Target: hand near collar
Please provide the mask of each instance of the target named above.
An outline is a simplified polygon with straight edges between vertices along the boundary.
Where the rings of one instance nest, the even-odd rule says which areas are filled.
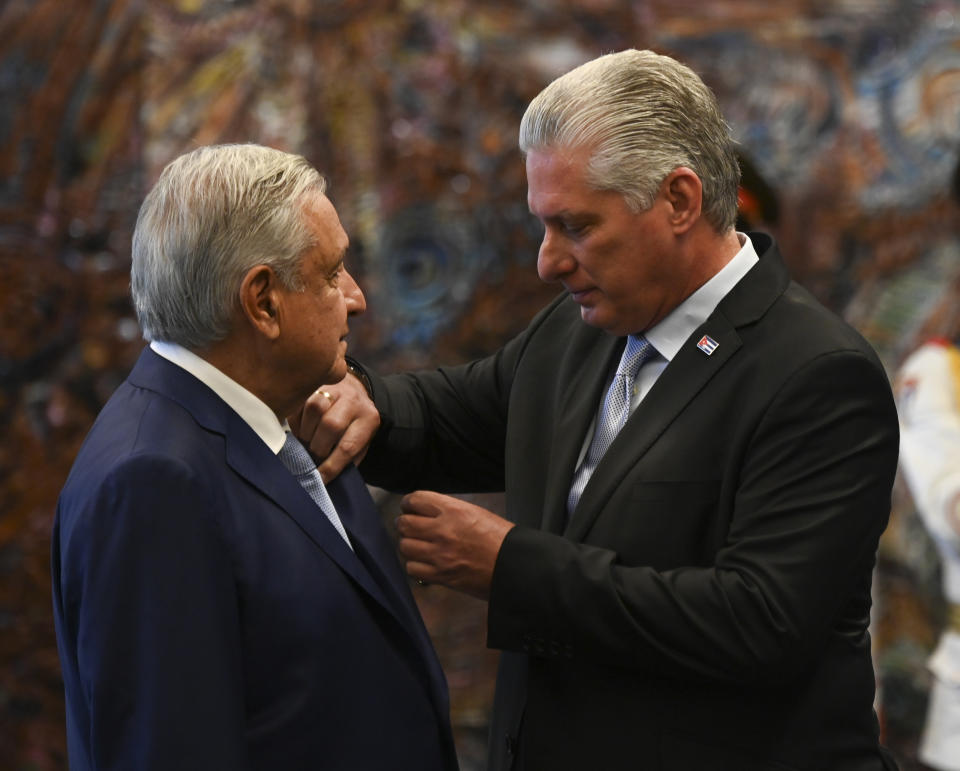
[[[292,431],[304,444],[314,456],[322,461],[318,468],[325,483],[337,477],[349,463],[359,464],[365,456],[370,443],[380,426],[380,417],[376,407],[370,399],[364,386],[357,377],[349,374],[337,384],[323,386],[311,395],[299,412],[288,418]]]

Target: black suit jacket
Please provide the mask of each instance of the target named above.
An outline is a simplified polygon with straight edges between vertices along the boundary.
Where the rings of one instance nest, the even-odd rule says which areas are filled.
[[[61,495],[53,535],[53,582],[55,621],[66,692],[69,761],[72,771],[115,769],[231,769],[444,770],[456,768],[445,680],[378,512],[355,468],[351,467],[327,487],[355,547],[352,552],[300,485],[251,428],[221,399],[192,375],[146,349],[129,377],[108,402],[85,441]]]
[[[581,322],[578,305],[563,296],[539,314],[526,331],[488,359],[453,369],[373,380],[385,423],[361,471],[376,485],[448,490],[506,489],[508,516],[516,523],[498,555],[489,604],[488,644],[502,650],[491,740],[491,769],[656,769],[683,771],[782,769],[847,771],[885,767],[873,708],[874,682],[868,630],[872,570],[879,537],[886,524],[898,450],[898,424],[887,378],[878,358],[862,338],[790,280],[771,238],[752,234],[760,260],[676,354],[599,464],[568,523],[564,507],[576,461],[609,372],[625,344]],[[695,345],[705,333],[719,344],[710,356]]]

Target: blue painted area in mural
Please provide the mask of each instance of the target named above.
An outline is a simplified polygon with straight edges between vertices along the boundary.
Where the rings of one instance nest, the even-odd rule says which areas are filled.
[[[822,60],[810,57],[810,51],[769,46],[744,31],[733,30],[696,38],[670,39],[667,46],[698,72],[714,89],[735,136],[766,177],[781,185],[802,183],[809,173],[812,162],[839,128],[843,111],[843,98],[836,75]]]
[[[865,207],[919,204],[946,189],[960,143],[960,30],[952,28],[946,30],[926,30],[907,51],[880,62],[857,80],[858,98],[868,106],[875,106],[879,122],[875,134],[884,150],[885,167],[873,185],[863,190],[861,200]]]
[[[716,91],[736,135],[766,177],[782,186],[808,184],[840,131],[857,138],[860,170],[868,183],[861,186],[858,199],[865,210],[922,205],[944,190],[960,144],[960,15],[940,10],[929,19],[912,19],[910,30],[868,25],[862,30],[847,30],[848,36],[833,34],[825,25],[821,38],[796,47],[768,46],[744,31],[726,31],[702,37],[666,40],[667,45],[704,76]]]
[[[476,225],[467,213],[444,212],[436,206],[422,205],[402,210],[384,224],[376,261],[383,283],[383,291],[377,294],[378,315],[390,320],[389,344],[405,347],[429,343],[463,308],[470,298],[481,275],[490,268],[494,256],[476,235]]]

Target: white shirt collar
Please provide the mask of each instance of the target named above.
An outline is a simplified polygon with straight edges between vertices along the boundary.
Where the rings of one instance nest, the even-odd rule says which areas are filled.
[[[152,341],[149,346],[157,354],[185,370],[209,387],[241,417],[275,454],[280,452],[286,438],[286,421],[282,425],[271,409],[260,399],[207,361],[182,346],[173,343],[161,341]]]
[[[698,327],[710,316],[720,302],[759,260],[758,256],[750,239],[743,233],[738,233],[741,243],[741,248],[733,258],[716,274],[686,299],[663,319],[644,333],[646,337],[669,363],[693,332]]]

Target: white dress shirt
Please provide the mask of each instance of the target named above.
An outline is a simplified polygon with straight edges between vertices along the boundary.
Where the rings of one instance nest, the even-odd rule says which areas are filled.
[[[208,362],[182,346],[172,343],[152,340],[150,347],[157,354],[185,370],[209,387],[235,411],[267,445],[274,454],[278,454],[285,441],[288,428],[285,421],[281,423],[273,411],[259,398]]]
[[[664,318],[642,334],[657,349],[657,355],[650,358],[639,370],[634,383],[629,410],[631,415],[678,351],[691,335],[710,315],[720,302],[759,260],[753,244],[745,233],[737,233],[741,247],[735,256],[716,274],[687,298]],[[594,434],[596,423],[603,405],[601,400],[597,413],[587,432],[576,466],[580,466]],[[604,395],[617,371],[615,362],[604,389]]]
[[[656,349],[659,355],[646,363],[639,371],[630,407],[631,414],[659,376],[697,327],[704,323],[720,302],[759,260],[758,256],[752,243],[746,234],[738,233],[741,244],[740,250],[722,269],[687,298],[664,318],[643,334]]]

